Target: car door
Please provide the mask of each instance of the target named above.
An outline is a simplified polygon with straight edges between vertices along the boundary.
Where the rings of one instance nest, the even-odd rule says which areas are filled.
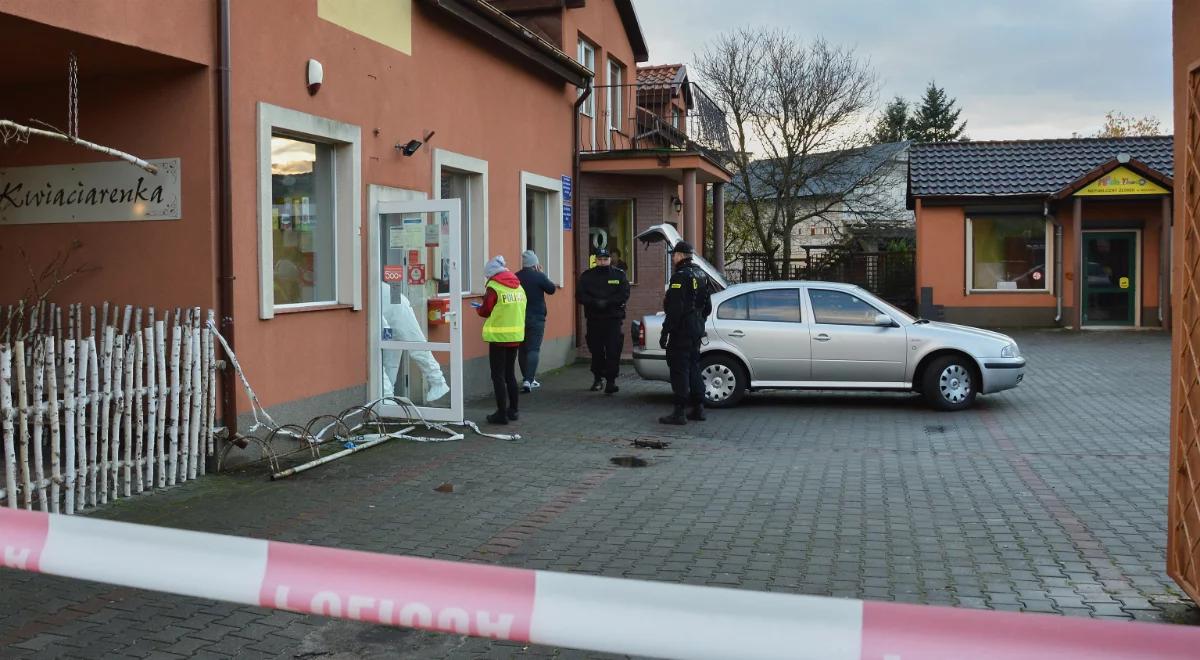
[[[907,357],[907,334],[905,328],[897,324],[891,327],[876,326],[876,316],[886,313],[869,302],[866,298],[844,290],[808,287],[806,291],[813,317],[809,329],[810,335],[812,380],[826,382],[897,384],[903,382]]]
[[[753,290],[720,302],[715,311],[713,324],[719,338],[737,349],[748,360],[751,372],[750,376],[752,383],[793,383],[807,380],[810,372],[810,346],[808,328],[803,318],[800,290],[796,285]]]

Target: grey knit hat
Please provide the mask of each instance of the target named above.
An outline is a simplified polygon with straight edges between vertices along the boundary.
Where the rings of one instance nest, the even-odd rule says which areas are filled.
[[[506,262],[503,255],[497,255],[487,262],[486,263],[484,269],[484,276],[489,279],[502,272],[507,270]]]
[[[531,250],[522,251],[521,258],[521,262],[522,268],[530,268],[538,266],[540,262],[535,252]]]

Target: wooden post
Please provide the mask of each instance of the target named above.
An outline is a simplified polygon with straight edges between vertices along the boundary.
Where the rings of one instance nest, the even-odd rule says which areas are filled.
[[[6,503],[8,508],[17,509],[17,495],[18,491],[16,475],[16,458],[14,436],[12,389],[12,371],[13,353],[7,344],[0,344],[0,434],[3,438],[3,458],[5,471]]]
[[[65,479],[65,494],[64,511],[68,516],[75,512],[76,462],[76,396],[76,370],[77,354],[74,323],[75,305],[69,307],[68,321],[70,325],[69,339],[65,340],[63,349],[64,387],[64,402],[65,420],[63,428],[65,436],[64,440],[65,454],[64,461],[66,470]]]
[[[20,478],[23,506],[26,510],[32,509],[32,492],[29,467],[28,412],[26,408],[26,368],[24,344],[24,340],[18,340],[15,344],[13,356],[16,370],[16,408],[18,423],[18,456],[20,471]]]
[[[1171,323],[1172,301],[1171,294],[1172,252],[1172,196],[1168,195],[1162,198],[1162,213],[1160,225],[1160,247],[1159,251],[1160,269],[1159,282],[1160,294],[1159,298],[1162,320],[1161,325],[1163,329],[1170,331],[1172,327]]]
[[[132,494],[133,449],[132,426],[134,389],[134,366],[136,349],[140,344],[140,336],[135,335],[125,335],[122,339],[123,344],[129,339],[124,358],[123,397],[121,402],[123,463],[122,468],[123,495],[129,498]]]
[[[180,326],[182,346],[182,359],[180,365],[181,374],[180,397],[181,406],[180,441],[180,455],[179,480],[183,481],[187,479],[190,472],[190,430],[192,419],[191,415],[192,387],[192,375],[191,362],[193,353],[191,336],[190,319]]]
[[[165,321],[157,321],[155,327],[155,338],[156,344],[155,357],[158,386],[157,391],[157,418],[156,422],[155,451],[157,462],[156,481],[157,487],[162,488],[166,486],[166,448],[165,444],[167,399],[169,387],[166,373],[166,328]]]
[[[47,336],[47,351],[45,367],[45,376],[47,387],[47,420],[50,432],[51,448],[50,466],[51,470],[50,495],[50,513],[59,513],[62,481],[60,420],[59,411],[57,379],[57,358],[56,343],[61,337],[61,308],[56,310],[56,336]]]
[[[75,490],[76,506],[81,509],[86,506],[87,460],[87,428],[86,424],[87,388],[87,378],[90,355],[87,341],[83,339],[81,335],[77,342],[77,356],[76,363],[77,367],[75,391],[78,395],[76,421],[76,445]],[[82,317],[78,316],[79,328],[82,331]]]
[[[1087,277],[1083,262],[1084,249],[1082,231],[1083,222],[1082,211],[1082,199],[1076,196],[1073,200],[1073,217],[1074,225],[1073,229],[1074,247],[1074,276],[1075,280],[1071,288],[1073,292],[1074,302],[1074,315],[1075,325],[1074,330],[1078,331],[1082,329],[1084,300],[1083,299],[1084,284]]]
[[[133,431],[135,443],[133,465],[135,474],[136,492],[140,493],[144,490],[145,480],[145,468],[146,464],[144,436],[145,424],[145,409],[143,403],[145,394],[144,385],[144,347],[143,343],[144,333],[140,326],[140,308],[137,315],[138,319],[135,325],[137,329],[134,334],[135,350],[133,415],[134,423]]]
[[[98,429],[100,422],[100,397],[99,393],[100,371],[99,364],[100,360],[94,335],[88,335],[87,340],[88,366],[88,387],[89,407],[87,468],[88,494],[88,504],[94,506],[98,503],[97,486],[99,444]]]
[[[201,353],[200,330],[194,326],[191,331],[191,341],[193,345],[191,353],[191,405],[189,447],[190,451],[188,475],[190,479],[195,479],[199,470],[197,464],[200,460],[200,431],[203,425],[201,401],[202,397],[201,378]]]
[[[179,443],[180,387],[179,361],[181,344],[180,329],[176,315],[176,323],[173,327],[171,343],[170,407],[169,412],[170,416],[169,427],[170,442],[169,447],[167,484],[173,486],[176,482],[178,473]]]
[[[108,491],[110,436],[109,437],[112,397],[114,329],[107,324],[107,318],[105,318],[103,345],[103,353],[101,359],[102,380],[101,385],[102,389],[99,426],[100,435],[99,442],[99,460],[100,464],[98,468],[100,503],[108,503]]]
[[[155,343],[155,329],[152,321],[151,325],[147,327],[143,338],[146,370],[145,376],[146,392],[146,453],[147,457],[145,469],[146,477],[146,487],[153,489],[155,484],[155,466],[157,458],[155,451],[156,426],[158,410],[158,398],[156,374]],[[151,322],[153,318],[153,312],[151,312]]]
[[[33,399],[28,403],[33,417],[33,428],[32,451],[34,487],[37,493],[39,510],[44,512],[48,510],[47,496],[44,481],[45,477],[43,445],[44,413],[42,401],[44,390],[44,379],[46,364],[46,345],[53,337],[48,331],[44,335],[34,337],[33,382]]]
[[[123,385],[125,348],[125,335],[116,333],[112,363],[113,379],[111,389],[112,410],[110,419],[111,427],[108,458],[109,477],[108,492],[110,499],[116,500],[119,494],[119,483],[121,456],[121,427],[124,411]],[[109,332],[117,332],[116,322]],[[114,309],[114,316],[118,311]]]

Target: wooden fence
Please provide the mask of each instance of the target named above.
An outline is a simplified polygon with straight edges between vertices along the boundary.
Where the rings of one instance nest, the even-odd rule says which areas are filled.
[[[157,319],[153,308],[139,309],[114,307],[104,303],[97,324],[97,308],[89,307],[90,325],[84,333],[83,305],[43,306],[27,316],[12,307],[0,311],[0,429],[4,467],[0,501],[8,506],[68,514],[152,489],[169,487],[205,474],[205,458],[213,455],[216,381],[213,338],[198,307],[167,312]]]

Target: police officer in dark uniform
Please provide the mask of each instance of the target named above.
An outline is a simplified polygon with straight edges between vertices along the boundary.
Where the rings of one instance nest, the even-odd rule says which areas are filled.
[[[710,288],[707,276],[693,261],[694,248],[682,240],[672,250],[674,271],[664,299],[665,318],[659,345],[666,350],[674,401],[673,413],[658,419],[662,424],[686,425],[686,419],[704,422],[704,386],[700,372],[700,344],[705,335],[705,323],[712,310]],[[684,411],[690,404],[691,408],[685,417]]]
[[[602,248],[595,251],[596,265],[581,274],[576,293],[578,302],[584,306],[586,321],[586,342],[592,356],[591,370],[595,378],[590,390],[599,391],[603,380],[605,394],[615,394],[619,389],[616,383],[624,341],[623,322],[630,293],[630,285],[625,272],[613,265],[609,252]]]

